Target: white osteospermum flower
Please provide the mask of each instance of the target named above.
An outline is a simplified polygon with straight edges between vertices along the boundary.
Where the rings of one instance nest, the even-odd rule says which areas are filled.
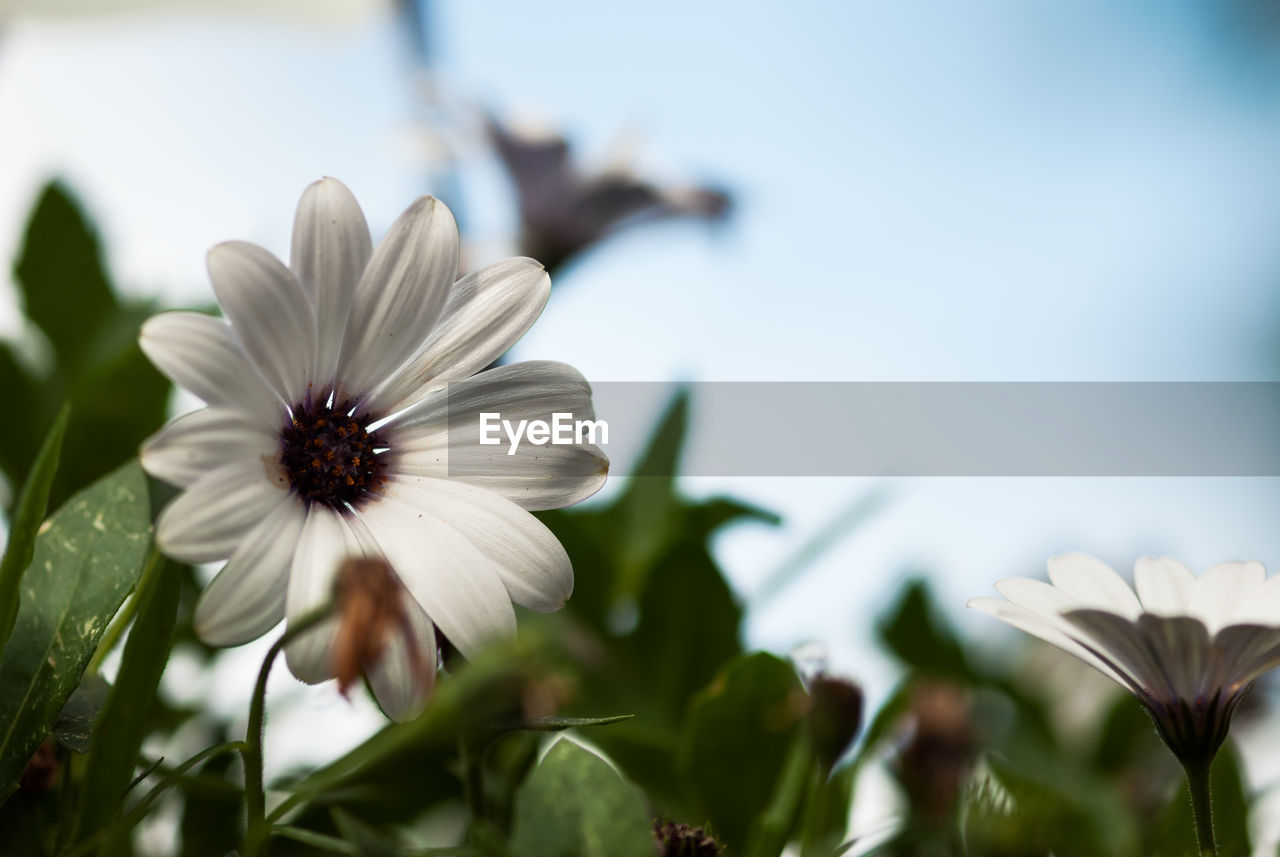
[[[386,559],[405,589],[406,632],[418,654],[398,640],[369,672],[370,683],[386,713],[401,720],[419,712],[430,690],[421,679],[423,654],[434,674],[437,628],[465,657],[489,639],[514,633],[513,602],[538,611],[558,610],[573,591],[571,562],[555,536],[528,511],[561,507],[586,499],[603,485],[609,461],[601,450],[589,444],[484,449],[471,444],[480,411],[501,413],[504,418],[548,420],[557,411],[592,420],[591,388],[578,372],[562,363],[530,362],[484,370],[527,331],[548,301],[550,282],[540,263],[522,258],[503,260],[457,280],[458,232],[450,211],[433,197],[420,198],[396,221],[376,250],[360,207],[344,184],[325,178],[305,191],[295,219],[290,268],[256,245],[231,241],[209,251],[209,277],[227,320],[189,312],[164,312],[147,321],[139,338],[144,352],[163,373],[209,406],[175,419],[145,444],[140,460],[150,474],[184,489],[159,517],[156,538],[163,552],[188,563],[229,561],[204,592],[194,613],[197,633],[212,645],[236,645],[260,636],[284,618],[294,623],[331,599],[338,564],[351,555]],[[286,662],[299,679],[314,683],[332,677],[333,619],[289,645]]]
[[[1183,565],[1168,558],[1140,558],[1135,569],[1136,594],[1118,574],[1096,558],[1070,553],[1048,562],[1049,582],[1020,578],[1001,580],[995,587],[1007,600],[985,597],[973,599],[967,604],[1075,655],[1130,691],[1149,711],[1163,740],[1184,764],[1207,766],[1225,739],[1235,707],[1256,678],[1280,664],[1280,575],[1267,580],[1264,567],[1255,561],[1217,564],[1198,579]]]

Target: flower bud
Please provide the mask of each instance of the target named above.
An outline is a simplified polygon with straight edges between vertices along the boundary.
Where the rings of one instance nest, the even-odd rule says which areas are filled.
[[[861,688],[855,683],[846,679],[820,674],[810,681],[809,690],[811,705],[808,717],[808,723],[815,753],[825,772],[829,772],[854,742],[861,728],[864,700]]]
[[[718,857],[724,847],[702,828],[668,822],[654,821],[654,833],[658,848],[658,857]]]

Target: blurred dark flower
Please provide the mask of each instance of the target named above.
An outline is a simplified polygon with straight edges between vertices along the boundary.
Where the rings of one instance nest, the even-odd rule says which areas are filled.
[[[950,821],[971,768],[977,742],[977,732],[973,722],[969,695],[963,688],[947,682],[922,680],[913,687],[908,717],[909,736],[899,753],[894,766],[894,773],[906,792],[914,819],[931,827],[942,827]]]
[[[654,832],[658,847],[658,857],[717,857],[724,848],[711,835],[702,828],[676,823],[654,821]]]
[[[969,605],[1072,653],[1130,691],[1150,713],[1162,739],[1182,762],[1207,765],[1225,740],[1235,707],[1257,677],[1280,664],[1280,575],[1267,582],[1264,567],[1259,562],[1218,564],[1198,579],[1183,565],[1170,559],[1141,558],[1134,569],[1137,594],[1110,568],[1094,558],[1071,553],[1049,561],[1050,583],[1022,578],[999,581],[996,589],[1009,600],[976,597]]]
[[[20,776],[19,785],[22,791],[29,793],[38,793],[50,790],[56,783],[59,771],[57,744],[52,738],[42,743],[27,763]]]
[[[838,761],[853,743],[861,727],[864,703],[863,692],[857,684],[846,679],[823,674],[819,674],[809,682],[811,706],[808,716],[808,724],[815,752],[825,772],[829,773]]]
[[[571,163],[569,142],[555,134],[514,131],[490,117],[488,124],[489,135],[516,187],[522,224],[520,253],[540,260],[552,273],[571,258],[619,230],[632,225],[682,217],[721,221],[730,211],[731,199],[725,191],[708,187],[659,187],[624,167],[614,167],[590,176],[582,173]]]

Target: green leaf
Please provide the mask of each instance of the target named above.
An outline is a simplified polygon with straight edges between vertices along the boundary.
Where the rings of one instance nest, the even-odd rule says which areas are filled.
[[[518,790],[515,803],[512,852],[523,857],[654,857],[655,848],[650,819],[644,792],[622,778],[604,759],[572,742],[562,739],[556,742]]]
[[[928,584],[921,578],[906,583],[898,602],[886,618],[878,623],[879,636],[888,649],[908,665],[927,674],[958,678],[970,684],[974,677],[956,633],[936,609]]]
[[[773,655],[759,652],[736,657],[717,675],[713,683],[691,701],[682,748],[682,767],[685,775],[698,786],[704,796],[717,837],[732,848],[746,851],[752,826],[769,803],[786,758],[800,726],[808,700],[792,665]]]
[[[662,722],[676,728],[685,713],[690,697],[706,686],[724,663],[741,651],[740,638],[741,609],[702,539],[678,544],[652,568],[640,605],[640,620],[629,642],[640,683],[639,690],[650,708],[662,716]]]
[[[93,729],[111,686],[101,676],[92,673],[85,676],[73,692],[56,719],[52,731],[52,736],[65,747],[79,754],[87,753],[92,745]]]
[[[626,714],[592,718],[588,717],[569,717],[549,716],[509,723],[497,724],[494,728],[497,734],[514,731],[557,732],[569,729],[611,725],[632,719],[635,715]]]
[[[4,389],[10,400],[24,403],[22,408],[12,408],[0,422],[0,468],[11,485],[16,487],[24,483],[37,456],[38,446],[58,407],[62,404],[62,392],[34,375],[30,368],[21,361],[9,345],[0,343],[0,388]],[[13,503],[15,498],[11,496],[8,502]]]
[[[621,594],[633,594],[643,586],[643,575],[658,554],[665,550],[676,528],[681,506],[675,487],[675,476],[687,426],[688,414],[688,392],[680,389],[673,398],[627,484],[626,489],[609,512],[617,524],[612,533],[620,557],[623,574],[618,582]]]
[[[113,315],[117,305],[102,262],[99,242],[78,204],[61,184],[53,183],[46,186],[29,220],[23,245],[14,272],[21,289],[27,315],[48,337],[60,365],[73,368],[81,365],[92,341],[103,320]]]
[[[109,344],[99,343],[91,362],[67,382],[67,394],[75,414],[67,434],[67,444],[54,490],[55,501],[88,484],[135,456],[142,441],[163,423],[171,385],[145,358],[136,342],[137,332],[147,312],[141,307],[119,310],[117,316],[100,334]]]
[[[343,840],[350,844],[354,853],[360,857],[397,857],[398,851],[394,843],[380,832],[339,807],[331,809],[331,817]]]
[[[89,758],[81,790],[79,835],[87,837],[104,827],[115,815],[127,786],[133,778],[136,762],[149,722],[148,714],[172,644],[182,579],[154,552],[135,597],[139,599],[136,617],[126,643],[119,674],[108,696],[95,729],[94,745]]]
[[[28,759],[52,729],[57,717],[74,690],[107,625],[137,581],[152,536],[145,476],[136,463],[130,463],[69,500],[38,536],[33,561],[22,581],[23,600],[0,670],[0,798],[11,794]]]
[[[11,634],[18,612],[20,600],[20,585],[23,574],[31,564],[37,532],[47,513],[49,496],[58,464],[60,453],[68,422],[69,410],[64,406],[50,431],[37,457],[30,474],[20,493],[16,504],[8,541],[0,567],[0,652],[2,652]]]

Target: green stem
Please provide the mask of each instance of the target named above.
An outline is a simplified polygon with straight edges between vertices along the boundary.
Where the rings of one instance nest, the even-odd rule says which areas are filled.
[[[1201,857],[1217,857],[1218,853],[1213,829],[1210,780],[1211,760],[1203,762],[1184,762],[1184,769],[1187,777],[1197,841]]]
[[[260,669],[251,703],[243,753],[247,815],[246,840],[246,853],[251,857],[259,853],[266,841],[268,830],[265,821],[265,791],[263,775],[263,737],[265,721],[265,700],[267,680],[275,660],[288,644],[329,617],[331,608],[327,605],[308,614],[298,621],[290,623],[286,631],[273,645],[265,657]]]
[[[478,824],[485,817],[482,773],[478,753],[468,746],[468,736],[464,734],[458,737],[458,746],[460,761],[463,768],[463,783],[464,797],[470,817],[468,827],[468,841],[473,845]]]

